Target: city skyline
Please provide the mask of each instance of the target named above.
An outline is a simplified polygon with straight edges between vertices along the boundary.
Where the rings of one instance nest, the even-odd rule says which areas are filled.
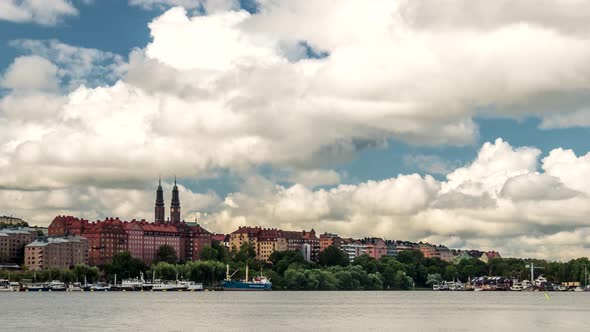
[[[174,187],[181,199],[170,220],[198,221],[208,230],[225,234],[245,225],[287,229],[315,229],[355,238],[370,236],[444,244],[453,248],[488,248],[509,256],[565,260],[590,255],[590,178],[589,35],[582,12],[590,10],[590,5],[560,6],[551,2],[521,2],[504,15],[505,0],[492,3],[454,0],[447,3],[416,1],[316,1],[304,4],[296,1],[158,0],[99,1],[53,0],[51,6],[11,1],[0,4],[0,213],[47,227],[56,215],[70,215],[90,220],[118,217],[125,220],[154,218],[154,191],[160,174],[164,202],[171,202]]]

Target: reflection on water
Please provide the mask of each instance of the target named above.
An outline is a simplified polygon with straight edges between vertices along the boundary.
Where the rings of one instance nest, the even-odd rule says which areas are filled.
[[[141,293],[0,293],[0,330],[43,330],[48,331],[70,330],[81,331],[103,330],[184,331],[207,330],[307,330],[315,329],[338,330],[465,331],[590,331],[590,293],[549,293],[550,301],[541,293],[505,292],[416,292],[258,292]]]

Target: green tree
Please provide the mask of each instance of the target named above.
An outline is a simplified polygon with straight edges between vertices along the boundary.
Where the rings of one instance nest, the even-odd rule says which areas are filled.
[[[115,273],[119,279],[130,277],[135,277],[139,276],[141,272],[145,272],[147,268],[143,262],[139,259],[132,257],[131,253],[127,251],[123,251],[114,255],[112,263],[104,267],[108,280],[113,280]]]
[[[434,284],[440,284],[438,283],[442,282],[442,278],[441,274],[437,273],[433,274],[428,274],[427,278],[426,285],[432,286]]]
[[[206,245],[201,249],[200,258],[202,260],[217,260],[218,258],[218,251],[214,248],[212,246]]]
[[[371,257],[366,254],[364,254],[354,259],[353,265],[358,265],[362,267],[367,273],[375,273],[380,270],[380,262],[375,259],[376,258]]]
[[[227,262],[229,257],[228,247],[227,249],[226,247],[221,245],[218,241],[212,241],[211,247],[217,251],[217,260],[221,262]]]
[[[408,276],[402,271],[400,270],[401,271],[397,271],[395,277],[394,282],[395,288],[404,290],[408,290],[412,288],[413,284],[412,278]]]
[[[330,245],[322,251],[319,255],[319,263],[324,266],[346,266],[350,264],[350,262],[347,254],[338,248],[332,245]]]
[[[82,282],[86,279],[87,283],[93,283],[97,281],[99,276],[100,270],[96,267],[91,267],[85,264],[79,264],[75,266],[74,267],[72,271],[76,280],[77,281]]]
[[[285,287],[290,290],[301,290],[306,289],[306,278],[302,270],[294,269],[286,269],[283,282]]]
[[[246,263],[255,259],[256,255],[256,251],[254,247],[251,243],[245,243],[241,245],[241,246],[238,251],[234,251],[233,260],[233,261],[238,262]]]
[[[165,262],[162,261],[152,266],[152,270],[149,272],[155,272],[156,279],[157,278],[159,278],[165,280],[176,280],[176,279],[179,274],[177,269],[175,265]]]
[[[383,280],[381,274],[377,272],[378,273],[372,273],[368,274],[367,278],[367,282],[365,286],[365,289],[370,290],[383,290],[384,285]]]
[[[272,264],[273,270],[279,273],[279,274],[283,274],[288,268],[311,268],[312,266],[309,262],[305,261],[302,251],[274,251],[269,258]]]
[[[172,246],[168,245],[161,245],[156,252],[154,259],[154,263],[165,262],[170,264],[174,264],[177,263],[178,259],[177,254],[175,250]]]

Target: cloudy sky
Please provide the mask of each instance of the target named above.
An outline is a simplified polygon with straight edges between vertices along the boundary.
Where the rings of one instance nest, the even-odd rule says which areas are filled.
[[[345,236],[376,236],[446,244],[454,248],[498,249],[505,256],[563,259],[590,255],[590,2],[582,0],[525,0],[515,1],[457,0],[313,0],[0,0],[0,214],[14,215],[40,225],[48,225],[56,214],[69,214],[93,220],[109,216],[152,219],[157,176],[163,177],[167,202],[174,175],[179,179],[184,219],[199,221],[213,232],[227,232],[245,224],[335,232]]]

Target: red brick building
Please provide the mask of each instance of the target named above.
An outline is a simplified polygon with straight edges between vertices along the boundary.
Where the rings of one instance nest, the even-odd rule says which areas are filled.
[[[342,243],[342,239],[336,234],[329,233],[325,233],[320,235],[319,242],[320,247],[319,249],[320,253],[328,247],[332,245],[338,248],[340,248]]]
[[[369,256],[378,260],[382,257],[387,255],[387,247],[386,243],[383,239],[379,238],[371,237],[373,238],[364,238],[361,242],[365,247],[365,253]]]
[[[432,258],[439,257],[439,253],[437,251],[435,246],[428,243],[424,243],[420,242],[419,241],[417,249],[422,252],[425,258]]]
[[[87,238],[89,243],[88,255],[90,265],[102,265],[109,264],[115,254],[125,251],[129,251],[133,257],[139,258],[147,264],[151,264],[158,249],[163,245],[168,245],[174,248],[180,261],[198,260],[200,252],[205,245],[211,245],[211,233],[197,224],[180,221],[180,206],[178,188],[175,183],[173,190],[172,201],[173,210],[170,219],[164,220],[163,194],[161,185],[158,186],[156,202],[155,215],[156,222],[151,223],[144,220],[123,221],[118,218],[108,218],[102,221],[91,222],[70,216],[57,216],[50,225],[48,231],[50,236],[57,236],[78,235]]]

